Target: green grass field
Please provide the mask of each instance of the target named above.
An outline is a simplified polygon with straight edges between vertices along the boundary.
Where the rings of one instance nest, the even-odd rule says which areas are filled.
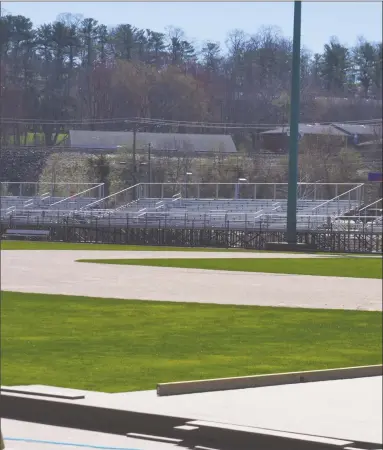
[[[2,348],[1,369],[3,385],[40,384],[114,392],[148,389],[154,389],[158,382],[210,378],[375,364],[382,362],[382,314],[378,312],[332,310],[318,310],[134,301],[21,293],[2,292],[2,325],[1,330]]]
[[[220,259],[216,258],[208,259],[183,259],[179,258],[171,259],[99,259],[95,260],[87,259],[80,259],[78,262],[125,265],[180,268],[235,271],[291,274],[330,276],[343,277],[366,278],[382,278],[382,262],[381,258],[347,258],[343,257],[339,258],[334,257],[332,258],[299,259],[287,258],[283,259],[279,258],[246,258]]]

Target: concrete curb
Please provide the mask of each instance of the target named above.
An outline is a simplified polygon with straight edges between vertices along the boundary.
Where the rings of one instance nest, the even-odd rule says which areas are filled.
[[[196,393],[240,389],[301,383],[323,381],[379,376],[383,374],[383,365],[372,365],[370,366],[365,366],[309,371],[262,375],[228,378],[224,378],[168,383],[162,383],[157,385],[157,396],[163,396],[178,395]]]

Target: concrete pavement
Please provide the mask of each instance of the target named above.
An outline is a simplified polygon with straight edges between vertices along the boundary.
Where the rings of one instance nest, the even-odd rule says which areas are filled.
[[[57,418],[61,417],[59,411],[62,404],[65,409],[67,418],[71,408],[81,421],[82,407],[93,419],[88,423],[94,426],[97,420],[92,410],[106,409],[106,417],[117,417],[112,411],[118,411],[121,418],[118,433],[144,433],[146,428],[150,430],[151,423],[144,418],[141,422],[133,419],[132,413],[150,415],[160,418],[163,424],[185,421],[192,424],[196,421],[205,425],[218,424],[224,429],[234,429],[239,427],[266,432],[279,432],[309,437],[319,437],[346,442],[350,445],[357,443],[369,443],[371,448],[382,449],[382,376],[364,378],[315,382],[292,385],[272,386],[238,390],[182,395],[167,397],[158,397],[155,391],[134,392],[110,394],[86,391],[76,391],[84,394],[84,398],[78,400],[44,399],[31,395],[27,396],[32,402],[36,400],[45,405],[53,404],[51,411],[57,411]],[[121,436],[112,439],[110,434],[99,437],[76,430],[69,430],[62,435],[58,434],[52,427],[41,428],[39,432],[33,425],[21,426],[5,421],[3,431],[8,450],[7,438],[39,439],[57,442],[65,438],[66,442],[90,443],[94,442],[123,447],[125,441]],[[29,390],[35,393],[39,391],[46,393],[50,391],[73,394],[75,390],[52,388],[41,386],[22,386],[22,390]],[[131,441],[127,447],[152,450],[151,443]],[[168,436],[173,429],[171,425],[168,429],[157,429],[156,435]],[[35,415],[33,408],[30,409],[30,420],[34,419]],[[123,419],[125,412],[132,420]],[[40,420],[44,416],[39,405]],[[155,427],[159,424],[158,419],[151,424]],[[160,450],[160,443],[155,443],[155,448]],[[105,427],[105,422],[100,420],[100,426]],[[16,441],[10,441],[12,449]],[[52,416],[48,415],[46,420],[52,420]]]
[[[153,258],[287,258],[309,258],[324,257],[320,255],[303,255],[264,253],[165,252],[85,251],[20,251],[1,251],[2,264],[1,268],[2,290],[38,293],[163,301],[211,303],[269,306],[339,309],[382,310],[381,280],[258,273],[253,273],[171,268],[107,265],[88,263],[77,263],[77,259]]]

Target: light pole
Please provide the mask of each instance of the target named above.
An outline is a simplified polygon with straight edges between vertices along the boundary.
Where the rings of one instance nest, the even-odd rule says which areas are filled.
[[[137,183],[136,176],[136,153],[137,133],[137,124],[135,123],[133,123],[133,137],[132,148],[133,168],[133,183],[134,185]],[[123,121],[126,123],[128,123],[128,121]]]
[[[185,177],[185,197],[188,198],[188,177],[191,176],[192,176],[192,172],[186,172]]]
[[[301,1],[294,1],[294,19],[293,42],[292,67],[292,76],[291,99],[289,152],[288,194],[287,211],[287,230],[286,237],[287,243],[295,245],[297,242],[297,237],[296,233],[297,229],[297,193],[298,171],[298,151],[300,103],[300,54],[301,32]]]
[[[141,183],[141,178],[140,173],[141,175],[141,170],[140,170],[142,166],[146,166],[148,164],[145,162],[139,162],[137,165],[137,160],[135,165],[132,169],[133,177],[133,186],[138,185],[136,184]],[[138,193],[140,192],[137,186],[134,190],[133,195],[133,200],[137,200],[139,196]],[[119,161],[118,164],[122,166],[125,166],[129,164],[127,161]],[[138,169],[137,171],[137,167],[138,165]],[[126,178],[124,181],[126,182]]]
[[[148,146],[148,182],[149,186],[148,191],[149,197],[150,199],[151,191],[151,177],[152,179],[151,172],[151,143],[149,143]]]
[[[236,198],[239,199],[240,197],[240,184],[242,183],[246,183],[247,181],[247,179],[245,178],[238,178],[238,181],[236,187]]]

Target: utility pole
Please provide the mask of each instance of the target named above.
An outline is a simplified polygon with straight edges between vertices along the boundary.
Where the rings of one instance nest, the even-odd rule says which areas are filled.
[[[136,140],[137,130],[136,123],[134,123],[133,128],[133,146],[132,150],[133,156],[132,154],[133,164],[133,184],[134,186],[137,182],[136,171]]]
[[[151,143],[149,143],[148,146],[148,179],[149,185],[151,182]]]
[[[301,1],[294,1],[294,20],[293,43],[292,68],[291,106],[290,117],[289,163],[288,186],[287,221],[287,244],[297,244],[297,194],[298,172],[298,151],[299,129],[300,105],[300,54],[301,32]]]
[[[148,146],[148,181],[149,185],[148,189],[149,197],[150,199],[151,191],[151,177],[152,179],[151,172],[151,143],[149,143]]]

